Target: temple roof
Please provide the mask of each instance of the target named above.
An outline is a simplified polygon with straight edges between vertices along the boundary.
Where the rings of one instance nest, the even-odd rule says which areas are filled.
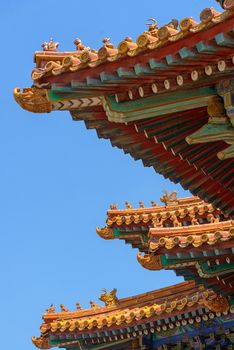
[[[230,227],[230,217],[223,214],[220,210],[205,202],[197,197],[177,198],[176,190],[169,194],[165,190],[165,194],[160,198],[164,205],[160,205],[153,201],[151,203],[151,207],[145,207],[143,203],[139,201],[139,208],[134,208],[127,200],[125,209],[118,209],[117,204],[113,204],[107,212],[106,226],[103,228],[97,228],[97,232],[103,239],[124,239],[127,243],[131,243],[133,247],[137,247],[141,251],[146,251],[149,236],[151,239],[158,231],[162,237],[165,231],[165,237],[170,232],[177,235],[188,236],[192,234],[196,235],[215,231],[225,229]]]
[[[148,29],[139,36],[135,43],[128,37],[115,48],[106,37],[103,46],[97,51],[88,49],[77,39],[75,40],[76,50],[71,52],[57,52],[58,43],[51,41],[43,44],[43,51],[34,53],[36,65],[32,73],[34,84],[32,88],[25,88],[22,93],[17,87],[14,93],[16,101],[24,108],[33,112],[50,112],[54,110],[70,110],[73,120],[83,120],[88,128],[96,129],[98,136],[110,140],[113,146],[117,146],[132,155],[134,159],[142,159],[144,166],[153,166],[156,171],[172,181],[180,184],[194,194],[230,215],[234,215],[233,176],[234,134],[233,127],[234,123],[232,97],[234,70],[233,50],[234,44],[233,32],[234,26],[233,0],[220,3],[227,10],[220,13],[210,7],[201,12],[199,24],[190,17],[180,20],[180,29],[177,28],[178,21],[174,20],[159,28],[154,20],[148,24]]]
[[[104,301],[107,306],[101,307],[91,301],[91,308],[83,311],[78,303],[78,310],[70,312],[61,304],[62,311],[58,313],[54,307],[50,307],[47,312],[43,317],[44,322],[41,326],[41,337],[33,339],[34,344],[43,348],[49,348],[55,346],[65,347],[77,343],[82,340],[83,344],[96,344],[110,341],[109,337],[115,335],[114,340],[128,339],[138,335],[158,332],[180,326],[181,324],[185,326],[188,322],[192,324],[195,322],[199,323],[202,319],[207,320],[215,317],[211,312],[216,312],[219,317],[221,312],[227,313],[234,311],[233,307],[229,307],[227,300],[218,296],[213,292],[209,290],[205,290],[203,286],[195,286],[194,282],[186,282],[181,284],[146,293],[131,297],[120,299],[116,298],[116,288],[110,294],[106,291],[101,295],[100,299]]]
[[[117,146],[137,159],[142,159],[144,166],[153,166],[157,172],[200,197],[177,199],[175,191],[171,194],[165,193],[160,200],[166,205],[160,206],[152,200],[152,208],[145,208],[141,201],[140,208],[134,209],[128,201],[124,210],[119,210],[115,204],[110,209],[105,227],[96,231],[105,239],[121,238],[139,249],[138,260],[142,266],[151,270],[172,269],[189,281],[181,284],[127,298],[118,299],[115,288],[110,293],[105,290],[99,298],[106,304],[102,307],[90,300],[90,309],[83,310],[78,302],[75,311],[70,311],[61,303],[59,313],[52,304],[43,316],[40,338],[31,338],[38,348],[47,349],[57,346],[75,350],[92,349],[194,349],[232,349],[234,342],[233,274],[234,270],[233,246],[234,232],[233,160],[234,154],[234,34],[234,0],[218,0],[225,11],[221,13],[212,8],[206,8],[200,13],[200,23],[189,17],[178,21],[174,19],[167,24],[159,28],[155,19],[149,19],[148,28],[135,41],[127,37],[115,48],[108,38],[103,39],[103,46],[97,50],[89,49],[78,39],[73,40],[77,50],[66,52],[57,52],[58,43],[51,40],[42,44],[43,50],[35,52],[34,59],[36,65],[32,72],[33,86],[22,91],[17,87],[14,92],[15,100],[26,110],[38,113],[46,113],[59,110],[69,110],[74,120],[83,120],[88,128],[96,129],[98,136],[110,140],[113,146]]]
[[[217,292],[230,297],[234,297],[233,273],[234,269],[233,247],[234,237],[234,222],[230,217],[226,216],[219,210],[201,200],[197,197],[190,197],[178,199],[174,190],[171,194],[166,193],[160,198],[164,205],[159,205],[153,200],[150,208],[145,207],[141,201],[139,208],[133,208],[129,202],[126,202],[126,209],[118,209],[116,204],[111,205],[111,209],[107,211],[106,227],[102,228],[97,228],[97,232],[103,239],[118,239],[123,240],[139,250],[137,257],[139,263],[145,268],[152,270],[171,269],[175,271],[178,275],[182,275],[186,280],[195,280],[198,284],[203,283],[208,288],[212,288]]]

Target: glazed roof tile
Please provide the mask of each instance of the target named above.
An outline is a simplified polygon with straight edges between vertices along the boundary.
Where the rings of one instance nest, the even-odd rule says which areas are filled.
[[[95,306],[87,310],[80,310],[73,312],[66,311],[66,312],[55,313],[54,310],[43,315],[44,323],[40,326],[41,334],[44,339],[51,334],[73,333],[75,332],[78,334],[93,333],[115,328],[121,328],[136,324],[148,323],[152,320],[163,319],[166,317],[172,317],[178,315],[184,314],[189,311],[207,308],[213,311],[217,295],[210,290],[205,290],[203,286],[195,286],[194,282],[186,282],[177,285],[146,293],[129,298],[119,299],[117,305],[113,307],[108,306],[102,307]],[[229,307],[224,298],[221,303],[216,303],[216,312],[228,311]],[[37,345],[37,338],[33,338],[34,343]]]
[[[199,225],[190,226],[186,227],[172,227],[164,228],[162,233],[162,228],[154,228],[150,229],[149,236],[149,249],[154,252],[162,248],[170,250],[176,247],[185,248],[193,247],[197,248],[203,245],[219,245],[224,242],[231,241],[233,242],[234,236],[234,221],[229,220],[229,221]]]
[[[116,49],[108,40],[104,39],[104,46],[97,50],[92,50],[84,46],[79,44],[76,51],[68,52],[56,52],[56,50],[50,49],[46,45],[46,51],[36,51],[34,57],[37,67],[32,70],[32,79],[37,81],[46,76],[52,75],[57,76],[66,72],[76,72],[88,68],[95,68],[106,63],[120,62],[124,58],[131,58],[151,52],[160,51],[168,47],[185,39],[189,41],[191,37],[197,36],[199,38],[200,33],[211,28],[215,34],[215,29],[216,25],[229,19],[233,13],[232,9],[220,13],[212,8],[205,8],[200,15],[200,24],[188,17],[181,20],[178,29],[176,25],[173,21],[159,29],[156,25],[152,25],[151,30],[149,24],[149,30],[141,34],[137,39],[135,43],[128,37],[117,45],[119,46]],[[204,34],[203,39],[207,39]]]
[[[103,239],[112,239],[117,238],[126,240],[126,242],[130,242],[134,245],[139,247],[140,250],[144,250],[143,246],[148,246],[148,238],[153,239],[157,231],[162,236],[167,236],[171,233],[176,235],[189,236],[195,232],[203,234],[208,233],[215,228],[222,231],[224,227],[230,228],[228,217],[224,217],[221,211],[215,208],[210,204],[204,202],[197,197],[190,197],[177,199],[174,191],[171,195],[167,194],[160,198],[164,201],[167,196],[169,200],[172,195],[172,200],[165,203],[165,206],[159,206],[156,202],[152,201],[152,208],[145,208],[141,201],[139,208],[133,208],[129,202],[126,202],[126,209],[118,209],[116,204],[111,205],[111,209],[107,211],[106,227],[102,228],[97,228],[97,232]],[[142,240],[142,235],[147,235],[147,242]],[[116,230],[118,230],[118,235]]]
[[[198,197],[189,197],[185,198],[177,199],[163,206],[158,205],[155,201],[151,201],[152,207],[145,207],[141,201],[139,208],[133,208],[129,202],[126,202],[126,209],[117,209],[116,205],[112,205],[111,208],[107,212],[107,227],[121,226],[126,225],[145,223],[145,224],[151,222],[157,218],[159,219],[163,217],[166,219],[170,219],[171,217],[175,215],[179,218],[184,218],[188,215],[193,215],[197,214],[201,215],[211,213],[217,211],[212,205],[207,203],[203,201]]]
[[[107,214],[106,226],[101,229],[97,228],[97,232],[103,239],[119,239],[123,240],[139,250],[137,257],[139,263],[145,268],[150,270],[173,269],[187,280],[196,279],[197,283],[203,283],[208,288],[212,288],[223,295],[233,295],[233,285],[228,281],[233,271],[233,257],[234,221],[217,209],[201,200],[197,197],[192,197],[177,199],[175,192],[171,194],[166,193],[161,199],[165,205],[160,207],[157,203],[152,202],[152,208],[145,208],[141,201],[139,208],[133,208],[129,202],[126,202],[126,209],[118,209],[116,204],[113,204]],[[209,263],[214,264],[214,268],[209,268]],[[200,266],[200,261],[204,264],[205,268]]]

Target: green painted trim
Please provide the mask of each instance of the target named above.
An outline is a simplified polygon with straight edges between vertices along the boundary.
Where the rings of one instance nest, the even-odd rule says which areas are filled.
[[[121,236],[127,236],[129,233],[129,235],[136,234],[140,236],[141,236],[142,239],[144,243],[148,243],[148,235],[145,233],[137,231],[139,232],[128,232],[119,230],[119,228],[115,228],[113,229],[114,237],[117,238],[121,238]],[[133,241],[132,244],[134,243]]]
[[[120,234],[118,228],[114,228],[113,230],[114,234],[114,237],[119,237]]]
[[[217,265],[213,266],[209,266],[206,261],[201,261],[197,262],[197,264],[200,268],[202,273],[203,273],[206,275],[206,279],[207,278],[219,275],[226,274],[226,273],[234,271],[234,263]]]
[[[107,114],[109,120],[115,122],[125,122],[139,120],[147,118],[159,116],[175,112],[178,112],[207,106],[209,97],[216,94],[214,87],[205,87],[197,89],[182,91],[172,93],[168,93],[162,96],[155,95],[148,97],[139,99],[132,101],[128,101],[117,103],[114,96],[106,96],[104,99],[103,106]]]
[[[230,47],[234,47],[234,42],[233,38],[225,33],[220,33],[215,36],[215,40],[218,45],[228,47],[226,46]]]
[[[73,93],[60,93],[53,90],[49,90],[48,93],[49,98],[51,102],[54,102],[63,100],[67,100],[76,98],[76,95]]]
[[[217,52],[217,48],[214,45],[208,44],[202,41],[201,41],[196,44],[196,47],[199,53],[213,53]]]
[[[187,100],[185,99],[191,100],[192,98],[205,97],[209,95],[213,95],[217,92],[214,87],[210,86],[211,87],[203,87],[198,89],[174,92],[172,93],[168,93],[162,96],[158,96],[154,95],[149,97],[143,98],[138,99],[133,101],[128,101],[117,103],[114,96],[108,96],[107,99],[114,110],[118,112],[126,112],[141,108],[144,104],[144,106],[157,106],[164,105],[172,103],[175,103],[179,100]]]
[[[71,100],[88,97],[95,97],[103,95],[101,93],[97,94],[96,92],[92,94],[92,90],[84,90],[81,92],[77,92],[77,89],[71,88],[58,88],[56,87],[48,91],[48,96],[50,101],[53,102],[62,101]],[[72,90],[74,89],[75,91]]]

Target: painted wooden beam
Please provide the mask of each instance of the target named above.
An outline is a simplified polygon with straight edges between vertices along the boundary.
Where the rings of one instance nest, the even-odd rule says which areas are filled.
[[[109,73],[108,73],[104,71],[100,73],[100,78],[102,82],[106,82],[109,81],[107,82],[118,81],[119,79],[119,78],[117,74]]]
[[[145,74],[153,74],[154,72],[150,67],[150,66],[146,64],[142,64],[138,63],[139,64],[134,65],[134,69],[136,74],[138,75]]]
[[[133,68],[121,67],[120,66],[117,70],[117,73],[120,78],[128,78],[135,77],[136,75],[136,74]]]
[[[234,128],[229,123],[223,124],[213,124],[209,123],[205,125],[200,129],[191,135],[187,137],[186,138],[187,143],[191,145],[192,144],[200,143],[204,142],[225,141],[228,143],[234,143]]]
[[[200,41],[200,42],[196,44],[196,48],[199,53],[216,53],[217,51],[217,47],[216,47],[210,43],[209,42],[207,43],[203,41]]]
[[[229,35],[229,34],[224,33],[220,33],[215,36],[215,40],[218,45],[228,47],[232,47],[230,48],[234,47],[234,38]]]
[[[198,54],[195,52],[196,51],[190,48],[185,48],[187,47],[180,49],[179,52],[180,57],[184,60],[185,59],[198,59]]]
[[[222,160],[228,159],[230,158],[234,158],[234,144],[221,151],[217,154],[218,158]]]
[[[168,67],[168,65],[166,61],[158,60],[154,58],[153,58],[149,60],[149,64],[151,69],[167,69]]]

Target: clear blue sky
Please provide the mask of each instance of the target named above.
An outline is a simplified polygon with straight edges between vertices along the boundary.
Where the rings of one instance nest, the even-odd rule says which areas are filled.
[[[32,85],[30,76],[33,65],[33,52],[40,49],[42,43],[51,37],[60,42],[60,50],[74,50],[73,39],[77,37],[81,38],[85,44],[93,48],[99,48],[104,37],[109,36],[115,45],[127,36],[135,38],[146,29],[146,20],[150,17],[155,17],[160,25],[167,23],[173,18],[181,19],[188,16],[199,18],[200,11],[205,7],[219,7],[214,0],[172,0],[162,1],[156,0],[138,1],[134,0],[64,1],[53,0],[29,1],[7,0],[0,3],[1,48],[0,131],[1,170],[0,175],[0,202],[1,218],[0,222],[1,310],[1,349],[27,350],[34,349],[30,339],[32,335],[39,335],[39,326],[42,314],[47,306],[53,303],[57,306],[61,303],[74,310],[76,301],[80,301],[83,307],[87,307],[90,299],[96,300],[102,288],[117,287],[119,298],[155,289],[182,281],[171,272],[149,272],[140,267],[136,260],[137,251],[121,242],[101,240],[95,233],[95,227],[105,225],[106,211],[110,203],[117,202],[122,208],[126,199],[136,206],[141,199],[146,205],[153,199],[158,201],[163,189],[172,190],[176,188],[181,196],[189,195],[180,188],[163,179],[150,168],[144,168],[140,161],[136,162],[119,150],[111,147],[108,141],[99,140],[94,131],[87,131],[83,123],[72,121],[68,112],[58,112],[48,115],[34,115],[23,110],[13,101],[12,92],[15,86],[26,87]]]

